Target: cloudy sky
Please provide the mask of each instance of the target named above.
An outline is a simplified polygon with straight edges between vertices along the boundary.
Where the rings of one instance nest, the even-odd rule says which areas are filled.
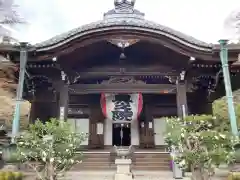
[[[240,7],[240,0],[158,0],[136,0],[136,4],[135,8],[145,13],[146,15],[146,19],[154,21],[161,24],[172,28],[192,36],[200,40],[208,42],[215,42],[222,36],[224,19],[228,16],[229,13],[238,7]],[[14,0],[20,5],[22,13],[30,23],[26,26],[19,26],[18,28],[20,32],[16,36],[22,40],[27,40],[33,43],[39,42],[47,39],[55,35],[59,34],[87,23],[101,19],[104,12],[113,8],[113,0],[37,0]]]

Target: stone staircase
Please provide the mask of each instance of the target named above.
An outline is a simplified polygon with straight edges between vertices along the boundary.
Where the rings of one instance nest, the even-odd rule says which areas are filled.
[[[133,170],[154,171],[169,171],[170,169],[170,157],[169,153],[161,152],[140,152],[136,151],[132,157],[132,168]],[[75,165],[72,169],[72,171],[87,170],[116,170],[116,166],[114,163],[115,157],[111,157],[111,153],[109,152],[85,152],[83,156],[83,161],[81,164]]]
[[[82,163],[76,165],[71,169],[72,171],[87,170],[114,170],[116,167],[114,163],[110,161],[110,152],[86,152],[83,154],[83,158]]]
[[[170,157],[169,153],[163,152],[135,152],[133,162],[133,163],[132,169],[135,170],[154,171],[169,171],[170,169]]]

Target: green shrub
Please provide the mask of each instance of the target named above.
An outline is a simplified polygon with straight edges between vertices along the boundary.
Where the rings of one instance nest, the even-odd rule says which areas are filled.
[[[240,180],[240,172],[230,172],[228,175],[228,176],[227,180]]]
[[[0,171],[0,180],[22,180],[23,178],[23,174],[20,172],[5,171]]]
[[[184,118],[184,120],[176,118],[171,118],[167,119],[167,124],[166,128],[165,141],[172,150],[178,152],[174,154],[174,161],[180,164],[180,168],[186,169],[191,163],[192,179],[196,180],[210,179],[214,172],[215,167],[218,167],[221,163],[225,163],[229,164],[234,162],[235,149],[235,145],[239,143],[239,137],[233,136],[231,132],[222,130],[219,127],[217,119],[213,116],[209,115],[192,115]]]
[[[76,164],[81,163],[82,157],[77,154],[78,150],[85,139],[87,135],[84,133],[79,133],[73,132],[71,127],[69,123],[55,119],[51,119],[45,123],[39,120],[36,121],[35,124],[31,124],[26,132],[19,137],[16,142],[18,155],[21,162],[26,164],[33,169],[39,179],[53,179],[57,176],[63,174],[73,166]],[[32,166],[32,162],[36,162],[34,166]]]

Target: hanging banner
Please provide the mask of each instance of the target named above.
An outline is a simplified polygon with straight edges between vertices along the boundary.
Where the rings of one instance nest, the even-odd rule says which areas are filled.
[[[140,114],[142,110],[143,102],[142,94],[138,93],[132,94],[112,94],[105,93],[101,94],[101,103],[102,111],[105,117],[114,121],[128,121],[130,122],[137,119]]]

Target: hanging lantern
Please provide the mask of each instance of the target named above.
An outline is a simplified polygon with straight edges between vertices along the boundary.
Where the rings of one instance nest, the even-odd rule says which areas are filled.
[[[126,121],[130,122],[137,119],[140,114],[142,110],[143,102],[142,94],[138,93],[132,94],[114,94],[102,93],[101,96],[101,103],[102,111],[105,117],[114,121],[118,122],[123,121],[127,122]]]

